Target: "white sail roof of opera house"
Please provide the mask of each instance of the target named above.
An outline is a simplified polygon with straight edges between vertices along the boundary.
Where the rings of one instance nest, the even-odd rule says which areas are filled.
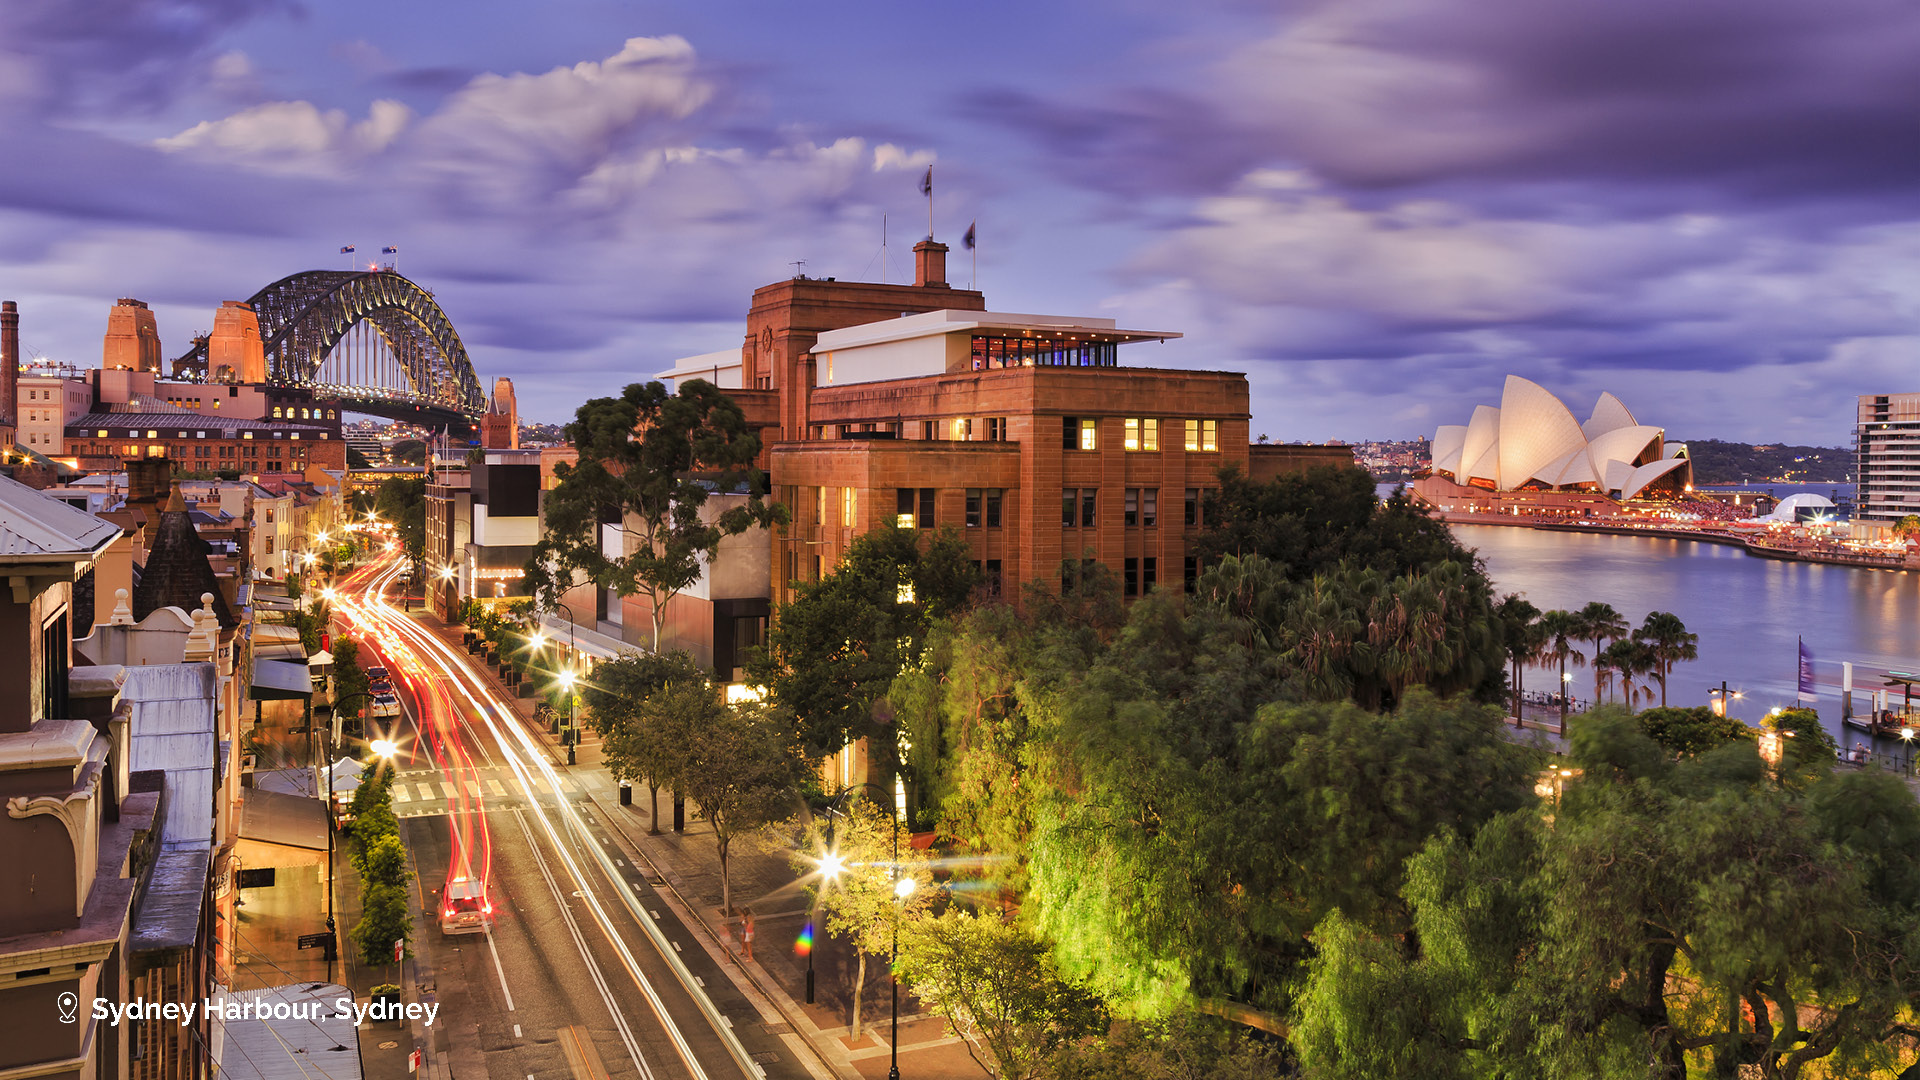
[[[1804,508],[1821,509],[1831,509],[1836,505],[1832,500],[1814,493],[1803,492],[1790,495],[1780,501],[1771,513],[1764,520],[1778,521],[1791,523],[1797,520],[1799,511]]]
[[[1653,487],[1691,486],[1691,464],[1683,444],[1666,444],[1662,428],[1641,424],[1621,400],[1611,393],[1602,393],[1584,423],[1555,395],[1531,380],[1510,374],[1506,379],[1499,407],[1478,405],[1466,424],[1440,425],[1432,440],[1432,469],[1466,485],[1489,485],[1499,491],[1531,486],[1558,489],[1599,490],[1622,499],[1632,499]]]

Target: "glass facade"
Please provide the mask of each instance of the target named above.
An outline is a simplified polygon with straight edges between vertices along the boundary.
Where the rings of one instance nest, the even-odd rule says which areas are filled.
[[[1027,337],[1003,337],[976,335],[972,337],[972,368],[977,371],[1001,368],[1041,366],[1085,367],[1117,367],[1117,344],[1113,342],[1081,341],[1076,339],[1051,339]]]

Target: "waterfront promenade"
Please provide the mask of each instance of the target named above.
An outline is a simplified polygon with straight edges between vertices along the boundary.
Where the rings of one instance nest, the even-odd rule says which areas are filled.
[[[1884,570],[1920,570],[1920,553],[1910,549],[1903,551],[1816,536],[1796,527],[1760,530],[1717,521],[1698,524],[1654,519],[1639,522],[1631,519],[1596,520],[1472,513],[1442,510],[1428,505],[1435,517],[1452,525],[1482,525],[1558,532],[1666,538],[1737,547],[1756,557]]]

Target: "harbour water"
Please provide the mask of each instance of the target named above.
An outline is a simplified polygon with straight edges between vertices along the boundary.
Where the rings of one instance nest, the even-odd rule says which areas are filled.
[[[1839,724],[1842,660],[1855,664],[1855,711],[1868,709],[1867,690],[1884,689],[1879,672],[1920,670],[1920,574],[1761,559],[1729,546],[1657,538],[1540,531],[1515,527],[1456,525],[1455,536],[1479,553],[1499,593],[1518,592],[1543,610],[1579,608],[1592,601],[1608,602],[1636,627],[1653,610],[1672,611],[1699,637],[1699,660],[1677,666],[1667,687],[1669,705],[1707,705],[1709,687],[1725,682],[1742,696],[1732,703],[1733,714],[1753,723],[1774,707],[1795,703],[1797,640],[1803,638],[1815,658],[1819,715],[1844,748],[1868,738]],[[1578,699],[1594,696],[1592,671],[1576,669],[1572,685]],[[1536,671],[1526,677],[1529,689],[1550,690],[1558,672]],[[1902,755],[1900,740],[1881,740],[1877,750]],[[1890,691],[1890,704],[1899,704],[1898,690]]]

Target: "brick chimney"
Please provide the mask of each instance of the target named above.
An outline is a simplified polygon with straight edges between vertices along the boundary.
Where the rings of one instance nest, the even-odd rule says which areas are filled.
[[[945,275],[946,255],[950,248],[929,238],[914,246],[916,277],[916,286],[925,287],[949,288]]]
[[[19,320],[16,302],[9,300],[0,303],[0,427],[17,428],[17,387],[20,361],[18,324]]]

